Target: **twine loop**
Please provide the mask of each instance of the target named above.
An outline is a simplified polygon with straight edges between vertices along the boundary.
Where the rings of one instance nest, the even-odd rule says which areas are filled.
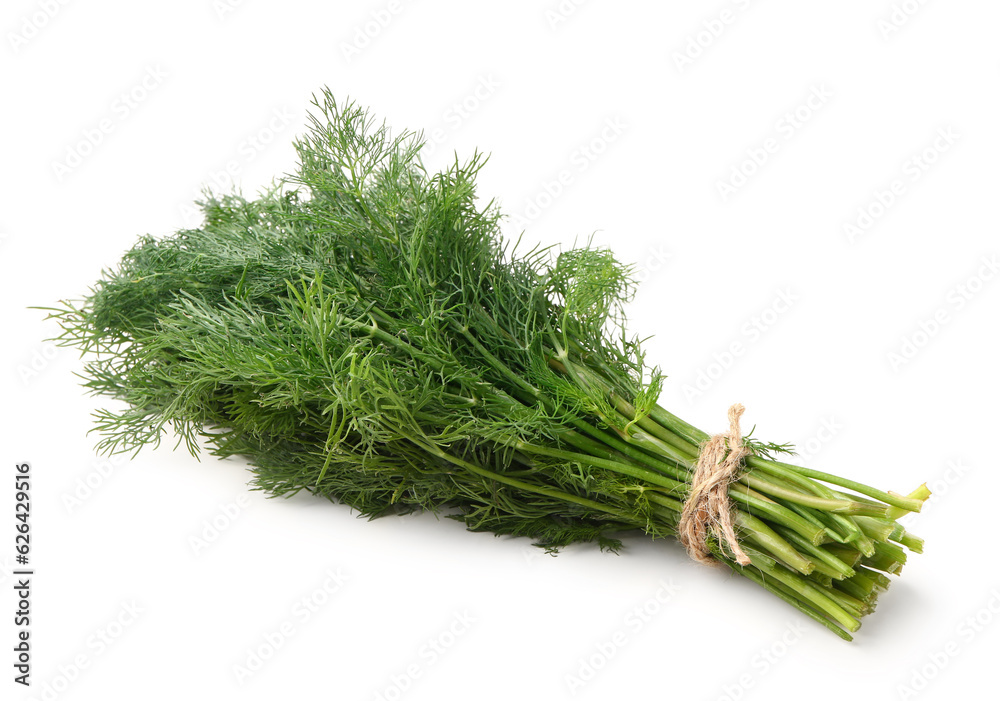
[[[728,495],[728,488],[743,465],[743,458],[750,452],[743,443],[739,421],[745,409],[738,403],[731,406],[728,411],[729,432],[715,435],[702,445],[697,465],[692,477],[691,490],[684,504],[678,526],[678,538],[685,547],[689,556],[699,563],[709,565],[717,564],[707,545],[709,534],[718,539],[720,545],[725,544],[739,564],[745,566],[750,564],[750,560],[740,546],[733,526],[732,507]]]

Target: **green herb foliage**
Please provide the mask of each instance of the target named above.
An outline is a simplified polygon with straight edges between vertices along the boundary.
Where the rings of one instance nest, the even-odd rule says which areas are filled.
[[[617,551],[621,532],[638,530],[655,537],[673,536],[704,434],[657,405],[662,378],[624,328],[624,308],[633,291],[633,274],[608,251],[590,245],[557,253],[547,250],[520,251],[502,242],[499,209],[478,199],[474,180],[486,160],[480,154],[433,174],[422,165],[419,134],[393,135],[355,103],[340,104],[326,91],[316,101],[308,133],[296,142],[300,167],[258,198],[206,196],[204,226],[159,239],[144,236],[84,299],[48,310],[63,326],[60,341],[90,354],[84,384],[91,392],[123,400],[126,408],[97,414],[101,450],[118,453],[157,443],[170,427],[194,454],[205,444],[216,456],[246,455],[253,469],[255,487],[277,496],[306,491],[342,502],[370,517],[421,509],[460,519],[472,530],[529,537],[550,551],[583,540]],[[903,497],[771,459],[789,447],[749,440],[748,470],[729,488],[741,541],[753,565],[740,567],[720,543],[709,543],[715,557],[848,639],[886,582],[876,570],[898,572],[908,548],[919,552],[922,543],[895,523],[900,514],[919,510],[927,490]]]

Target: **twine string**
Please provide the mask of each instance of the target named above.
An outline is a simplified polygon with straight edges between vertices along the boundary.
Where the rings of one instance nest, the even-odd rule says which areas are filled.
[[[692,477],[691,490],[684,504],[678,526],[678,537],[690,557],[701,564],[712,565],[717,564],[708,547],[707,541],[710,534],[722,544],[726,545],[739,564],[745,566],[750,564],[750,560],[740,546],[733,524],[732,507],[728,495],[728,487],[736,478],[743,465],[743,459],[749,452],[743,442],[740,427],[740,418],[746,409],[738,403],[731,406],[728,411],[729,432],[714,435],[702,446],[697,465]]]

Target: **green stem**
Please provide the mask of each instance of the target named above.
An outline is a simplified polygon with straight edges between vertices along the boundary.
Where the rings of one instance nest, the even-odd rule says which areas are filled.
[[[764,460],[755,456],[751,456],[746,459],[749,466],[774,471],[778,470],[792,472],[796,474],[850,489],[859,493],[873,498],[886,504],[911,512],[919,512],[923,503],[920,499],[904,497],[888,493],[851,480],[827,473],[776,461]]]
[[[523,442],[517,442],[514,447],[523,452],[531,454],[542,455],[572,462],[577,462],[613,471],[617,473],[637,478],[658,486],[665,487],[673,493],[685,494],[688,489],[688,485],[645,469],[619,462],[589,455],[540,446]]]

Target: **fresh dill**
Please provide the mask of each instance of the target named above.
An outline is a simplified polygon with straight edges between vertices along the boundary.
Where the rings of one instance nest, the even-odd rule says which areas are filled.
[[[253,469],[255,487],[277,496],[306,491],[347,504],[368,517],[426,509],[463,521],[470,530],[525,536],[551,551],[584,540],[617,551],[620,533],[638,530],[655,537],[673,537],[701,445],[710,437],[657,405],[662,378],[624,328],[625,307],[633,291],[633,273],[607,250],[588,245],[556,253],[547,249],[520,251],[501,240],[499,209],[478,201],[475,180],[486,159],[481,154],[430,173],[420,160],[421,136],[407,132],[395,136],[357,104],[337,102],[328,90],[317,98],[307,134],[296,141],[298,169],[255,199],[209,194],[202,203],[205,225],[161,238],[143,237],[85,298],[47,309],[63,327],[59,341],[89,354],[84,383],[91,392],[122,400],[124,408],[98,411],[99,449],[114,454],[157,444],[169,427],[194,454],[205,444],[216,456],[246,455]],[[919,510],[927,489],[903,497],[773,459],[791,447],[747,438],[746,468],[729,489],[740,541],[752,564],[740,567],[723,544],[709,542],[714,557],[849,640],[888,581],[882,572],[897,573],[909,549],[920,552],[923,543],[895,522],[901,514]]]

